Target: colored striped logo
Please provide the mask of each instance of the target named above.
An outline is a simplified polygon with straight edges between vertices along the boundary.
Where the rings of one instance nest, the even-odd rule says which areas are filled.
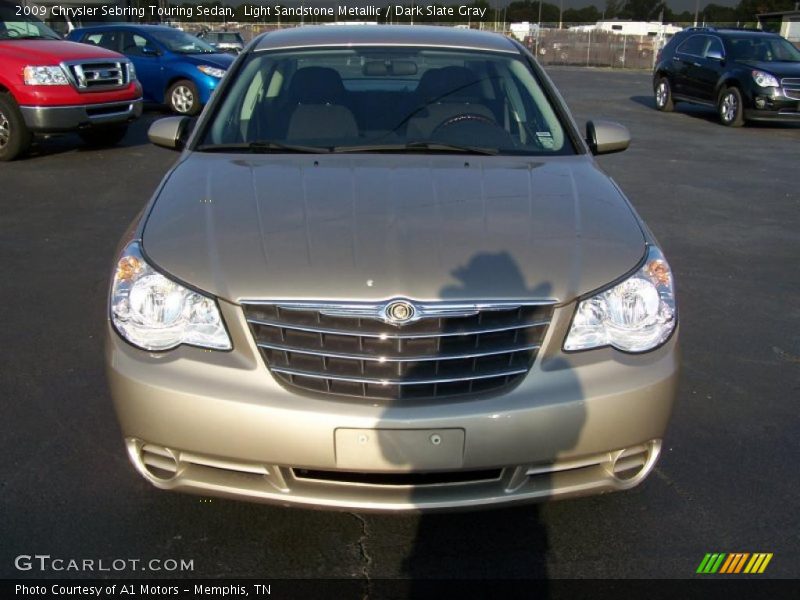
[[[773,557],[773,553],[707,553],[696,570],[696,573],[703,574],[757,574],[764,573],[767,566]]]

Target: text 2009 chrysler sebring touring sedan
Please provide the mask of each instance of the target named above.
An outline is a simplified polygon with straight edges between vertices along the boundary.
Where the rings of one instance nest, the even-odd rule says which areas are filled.
[[[111,389],[130,458],[142,476],[159,488],[297,505],[368,510],[433,510],[508,504],[630,488],[645,479],[657,461],[676,390],[678,366],[677,316],[671,271],[656,242],[618,188],[597,166],[591,154],[624,150],[630,139],[624,127],[606,122],[589,123],[584,141],[551,82],[523,46],[498,35],[445,27],[302,27],[261,36],[239,57],[189,136],[189,118],[165,118],[150,127],[151,141],[185,151],[120,246],[110,296],[107,359]]]

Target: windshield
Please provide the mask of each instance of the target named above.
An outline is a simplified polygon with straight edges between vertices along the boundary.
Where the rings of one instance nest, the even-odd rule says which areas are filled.
[[[731,55],[734,60],[747,60],[765,62],[800,62],[800,51],[785,39],[761,36],[730,37]]]
[[[205,34],[205,39],[217,43],[237,43],[241,42],[241,37],[236,33],[212,33]]]
[[[279,151],[290,146],[340,152],[405,151],[425,152],[471,150],[493,154],[571,154],[575,152],[556,113],[531,68],[518,55],[475,51],[410,48],[360,48],[269,52],[252,54],[238,73],[221,106],[214,112],[197,149],[210,151],[237,144],[252,151]]]
[[[10,5],[0,4],[0,40],[29,39],[61,39],[55,32],[39,21],[30,17],[16,16],[17,9],[15,5]]]
[[[218,52],[212,46],[196,37],[186,33],[177,29],[161,29],[151,31],[150,35],[170,51],[181,54],[191,54],[214,53]]]

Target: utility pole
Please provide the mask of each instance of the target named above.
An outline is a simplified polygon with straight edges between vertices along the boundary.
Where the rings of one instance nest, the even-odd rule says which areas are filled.
[[[559,30],[563,28],[563,0],[559,0]]]
[[[536,37],[536,53],[537,61],[539,58],[539,42],[541,33],[542,15],[542,0],[539,0],[538,5],[538,23]]]
[[[698,22],[699,6],[699,0],[696,0],[696,4],[694,16],[694,22],[692,26],[697,27]]]

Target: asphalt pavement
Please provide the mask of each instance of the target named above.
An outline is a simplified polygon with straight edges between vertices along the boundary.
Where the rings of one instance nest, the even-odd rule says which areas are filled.
[[[2,413],[0,444],[0,577],[127,576],[363,578],[691,577],[706,552],[774,552],[765,577],[800,577],[800,543],[797,508],[800,489],[800,190],[796,171],[800,163],[800,127],[767,125],[730,129],[717,124],[712,110],[679,106],[675,114],[655,111],[648,73],[563,68],[549,70],[581,125],[589,118],[616,120],[629,127],[634,141],[628,151],[599,158],[602,166],[617,181],[658,238],[675,272],[679,296],[684,369],[679,397],[661,461],[645,484],[629,492],[510,509],[446,515],[367,515],[282,508],[159,491],[147,484],[129,465],[107,391],[103,368],[102,336],[109,271],[118,239],[178,155],[146,143],[146,127],[161,114],[150,110],[117,149],[89,150],[73,135],[41,141],[29,158],[0,166],[0,405]],[[15,557],[39,553],[67,559],[180,559],[193,561],[194,570],[185,572],[61,573],[17,570]]]

